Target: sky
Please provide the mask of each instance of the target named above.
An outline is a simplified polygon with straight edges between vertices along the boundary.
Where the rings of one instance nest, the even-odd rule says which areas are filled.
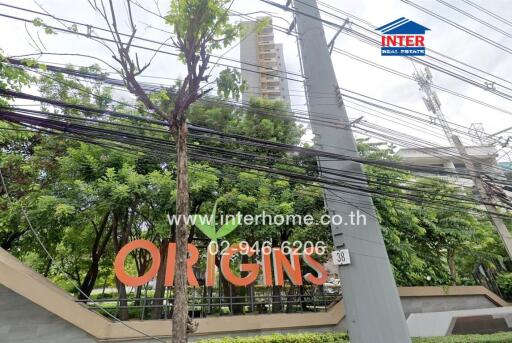
[[[400,0],[322,0],[327,4],[363,19],[377,27],[404,16],[429,28],[425,41],[427,50],[432,49],[507,80],[512,81],[512,55],[422,12]],[[30,23],[0,17],[0,47],[8,57],[37,53],[34,41],[46,54],[39,59],[45,62],[81,65],[89,65],[99,61],[77,55],[92,55],[110,64],[115,64],[108,50],[101,45],[85,37],[62,33],[55,35],[47,35]],[[427,114],[417,83],[372,67],[337,53],[332,53],[332,60],[340,87],[358,92]],[[444,92],[438,91],[444,114],[448,121],[468,127],[474,123],[482,123],[486,133],[493,133],[512,126],[512,115],[488,108]],[[59,17],[105,28],[105,22],[91,7],[87,0],[66,1],[62,0],[7,0],[3,3],[37,11],[45,11]],[[343,33],[336,40],[336,47],[355,55],[410,75],[414,72],[415,68],[411,62],[399,57],[380,56],[380,49],[366,45]],[[512,38],[489,28],[461,14],[434,0],[412,0],[417,4],[469,28],[512,49]],[[512,112],[511,102],[494,94],[439,72],[432,71],[435,84],[494,105]],[[176,57],[168,54],[157,54],[141,80],[169,84],[184,76],[185,70]],[[160,18],[134,5],[133,10],[139,36],[160,41],[167,39],[170,27]],[[250,14],[253,18],[267,14],[272,15],[274,24],[287,27],[292,18],[291,14],[257,0],[234,0],[232,9],[241,13],[266,12]],[[427,138],[439,145],[447,144],[439,128],[435,128],[438,135],[428,136],[423,132],[403,127],[402,123],[391,117],[368,115],[352,107],[347,109],[350,118],[357,118],[363,115],[365,120],[421,137]],[[275,42],[284,44],[285,58],[288,72],[300,73],[299,61],[295,37],[275,31]],[[512,4],[510,0],[471,0],[499,15],[512,21]],[[512,27],[491,18],[460,0],[444,0],[496,26],[512,35]],[[289,81],[293,109],[306,110],[302,83]],[[22,17],[30,21],[37,17],[43,18],[45,23],[57,26],[62,24],[42,16],[0,6],[0,14]],[[166,14],[169,4],[166,0],[138,0],[145,10]],[[128,23],[124,1],[115,0],[119,24],[128,32]],[[322,18],[341,24],[345,17],[320,5],[328,13],[322,13]],[[237,46],[215,54],[239,60],[239,50]],[[152,58],[152,53],[135,49],[142,63]],[[325,27],[328,41],[334,36],[335,30]],[[222,70],[225,66],[217,66],[212,74]],[[220,61],[237,67],[237,62]],[[78,27],[80,32],[86,32],[86,27]],[[119,97],[127,97],[126,93],[117,93]],[[232,21],[240,21],[239,17],[233,16]],[[285,0],[274,0],[284,5]]]

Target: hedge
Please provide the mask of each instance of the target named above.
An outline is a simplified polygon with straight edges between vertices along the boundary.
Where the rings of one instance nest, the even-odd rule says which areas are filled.
[[[441,337],[417,338],[413,339],[413,343],[512,343],[512,333],[495,333],[497,334],[481,335],[461,335]]]
[[[198,340],[198,343],[327,343],[344,342],[348,343],[347,335],[343,333],[304,333],[300,334],[290,334],[284,335],[278,334],[247,337],[228,337],[217,339]],[[498,333],[490,335],[464,335],[440,337],[418,338],[413,338],[413,343],[512,343],[512,333]]]
[[[228,337],[217,339],[199,340],[198,343],[325,343],[348,342],[348,336],[344,333],[302,333],[300,334],[290,334],[284,335],[280,334],[246,337]]]

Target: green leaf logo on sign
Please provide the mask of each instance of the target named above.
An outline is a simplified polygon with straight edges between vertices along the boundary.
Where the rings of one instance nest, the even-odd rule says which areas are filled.
[[[192,220],[195,226],[201,230],[207,237],[216,242],[220,238],[224,237],[235,230],[240,224],[240,218],[237,216],[231,219],[226,223],[220,227],[218,231],[216,231],[216,223],[215,219],[218,199],[215,203],[209,220],[204,220],[204,216],[197,214],[193,216]]]

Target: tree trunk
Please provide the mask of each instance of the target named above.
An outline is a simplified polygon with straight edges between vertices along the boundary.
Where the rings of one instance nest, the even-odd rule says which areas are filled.
[[[43,277],[48,277],[49,274],[53,263],[53,260],[52,259],[48,259],[48,261],[43,275],[45,276]]]
[[[305,292],[304,286],[299,286],[299,289],[300,299],[302,311],[307,311],[307,305],[306,301]],[[313,301],[314,301],[314,299],[310,299]],[[313,289],[312,292],[314,291]]]
[[[106,275],[104,278],[104,282],[103,284],[101,298],[104,298],[107,284],[108,278]]]
[[[91,264],[87,273],[80,287],[82,291],[79,294],[78,298],[83,300],[90,296],[99,275],[99,264],[102,257],[103,256],[111,234],[113,230],[112,226],[106,231],[105,231],[108,224],[108,220],[110,215],[110,211],[104,214],[98,228],[93,222],[96,236],[91,251]]]
[[[165,295],[165,274],[167,262],[167,256],[169,240],[168,238],[164,238],[162,241],[160,250],[161,262],[157,275],[154,295],[152,315],[152,319],[161,319],[163,311],[163,299]]]
[[[278,313],[282,311],[282,307],[281,288],[278,286],[272,286],[272,313]]]
[[[99,258],[93,260],[85,277],[84,278],[83,282],[81,284],[80,289],[83,291],[79,293],[78,299],[83,300],[90,296],[91,293],[94,288],[99,272]]]
[[[148,256],[145,251],[139,251],[139,252],[136,256],[136,261],[138,276],[140,277],[144,275],[145,274],[149,264]],[[147,284],[145,285],[141,285],[136,288],[135,299],[134,306],[139,306],[142,302],[141,295],[142,297],[142,290],[144,286],[147,286]]]
[[[126,289],[125,285],[120,282],[120,281],[116,279],[116,284],[118,292],[119,304],[119,318],[120,320],[125,321],[129,319],[128,306],[127,296]]]
[[[452,278],[452,284],[455,285],[456,285],[457,281],[457,273],[455,261],[455,253],[454,249],[449,248],[448,250],[447,248],[447,260],[451,278]]]
[[[17,242],[28,230],[29,229],[23,229],[25,230],[13,232],[0,243],[0,247],[5,250],[8,251],[12,248],[13,244]]]
[[[294,309],[294,307],[296,303],[295,295],[296,293],[296,286],[292,284],[286,293],[286,301],[285,299],[286,305],[286,313],[292,313]]]
[[[188,170],[187,141],[188,129],[186,120],[182,119],[179,125],[177,133],[177,189],[176,212],[178,219],[176,227],[176,251],[175,268],[174,291],[174,299],[172,327],[172,338],[173,343],[187,343],[187,337],[188,305],[187,302],[187,266],[186,262],[187,258],[187,248],[189,232],[187,224],[185,219],[188,214],[189,197],[188,186]]]
[[[142,294],[142,290],[143,286],[138,286],[136,289],[135,295],[135,299],[134,306],[140,306],[141,302],[142,304],[141,298]]]
[[[129,223],[128,218],[128,211],[129,210],[125,209],[125,215],[124,226],[122,220],[120,211],[114,211],[113,213],[111,227],[112,225],[112,239],[115,252],[118,253],[124,244],[126,244],[128,240],[128,236],[129,232],[126,232]],[[124,320],[128,320],[127,295],[125,285],[123,284],[116,278],[116,286],[118,291],[119,305],[119,319]],[[121,227],[121,232],[119,232],[119,227]]]

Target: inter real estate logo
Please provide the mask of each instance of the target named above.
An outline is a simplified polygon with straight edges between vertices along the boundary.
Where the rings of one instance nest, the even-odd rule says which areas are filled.
[[[425,56],[425,32],[429,29],[419,24],[404,17],[398,19],[376,29],[382,33],[381,40],[381,56]]]

